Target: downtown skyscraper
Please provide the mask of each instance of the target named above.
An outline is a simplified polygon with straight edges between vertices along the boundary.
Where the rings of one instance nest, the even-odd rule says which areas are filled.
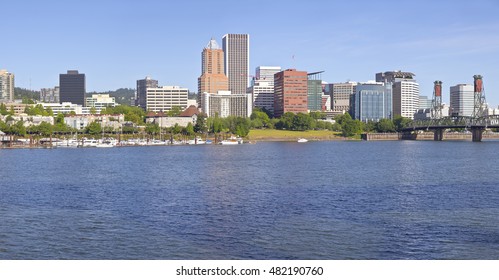
[[[227,34],[223,36],[222,42],[222,46],[224,54],[225,70],[225,74],[228,78],[229,84],[229,89],[232,94],[246,94],[248,84],[249,70],[249,34]]]
[[[66,74],[60,74],[59,83],[59,96],[60,102],[70,102],[74,104],[78,104],[84,106],[85,106],[85,95],[86,91],[85,80],[85,74],[80,73],[76,70],[68,70]]]
[[[198,93],[201,94],[205,92],[215,94],[219,91],[228,91],[228,79],[225,74],[224,67],[224,54],[222,50],[218,45],[216,41],[212,38],[202,52],[202,73],[198,80]]]

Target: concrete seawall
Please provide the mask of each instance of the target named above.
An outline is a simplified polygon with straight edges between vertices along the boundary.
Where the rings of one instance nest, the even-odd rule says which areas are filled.
[[[371,141],[382,141],[386,140],[391,141],[398,140],[402,140],[402,134],[396,133],[368,133],[366,134],[362,134],[362,140]],[[472,141],[472,133],[457,133],[449,132],[443,134],[443,140],[467,140]],[[406,140],[429,140],[434,141],[434,132],[423,132],[416,135]],[[483,133],[483,140],[492,139],[499,139],[499,133]]]

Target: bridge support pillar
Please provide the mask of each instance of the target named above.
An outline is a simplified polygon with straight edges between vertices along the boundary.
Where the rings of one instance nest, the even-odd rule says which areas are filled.
[[[405,131],[401,133],[401,136],[399,133],[399,139],[404,140],[416,140],[417,138],[417,133],[413,131]]]
[[[482,140],[482,135],[484,130],[481,128],[472,128],[472,141],[475,142],[481,142]]]
[[[442,129],[437,129],[435,130],[434,131],[434,141],[441,141],[443,140],[444,130]]]

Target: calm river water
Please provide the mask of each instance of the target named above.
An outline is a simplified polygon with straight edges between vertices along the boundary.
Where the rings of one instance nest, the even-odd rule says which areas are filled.
[[[391,142],[325,142],[293,143],[258,143],[254,145],[214,146],[135,147],[104,149],[30,149],[0,150],[0,259],[499,259],[499,142],[470,142],[395,141]]]

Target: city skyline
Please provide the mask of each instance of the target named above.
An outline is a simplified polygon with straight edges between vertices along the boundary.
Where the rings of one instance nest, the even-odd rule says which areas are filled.
[[[200,72],[199,53],[211,36],[221,43],[223,34],[249,34],[251,38],[250,47],[249,75],[253,75],[256,67],[264,65],[276,65],[283,69],[293,68],[311,72],[325,70],[321,78],[329,83],[351,81],[364,82],[375,79],[375,73],[397,70],[413,72],[420,87],[420,94],[432,97],[434,80],[443,81],[443,101],[449,105],[449,88],[458,84],[472,84],[474,74],[483,74],[485,92],[488,104],[495,108],[499,102],[499,39],[499,21],[496,16],[499,6],[497,1],[479,0],[472,3],[464,1],[432,1],[404,2],[397,1],[333,3],[326,1],[299,2],[287,1],[285,5],[278,1],[271,2],[255,1],[245,5],[223,1],[208,2],[164,3],[160,1],[99,1],[74,2],[69,6],[61,6],[55,1],[11,1],[4,4],[2,17],[10,27],[4,31],[9,43],[4,43],[0,55],[0,67],[16,75],[16,86],[30,89],[52,88],[58,84],[58,75],[69,69],[76,69],[87,75],[87,91],[105,91],[125,87],[134,88],[137,80],[149,75],[167,85],[176,85],[196,91]],[[216,15],[209,20],[202,16],[211,13]],[[179,11],[164,16],[166,10]],[[140,9],[151,5],[155,9]]]

